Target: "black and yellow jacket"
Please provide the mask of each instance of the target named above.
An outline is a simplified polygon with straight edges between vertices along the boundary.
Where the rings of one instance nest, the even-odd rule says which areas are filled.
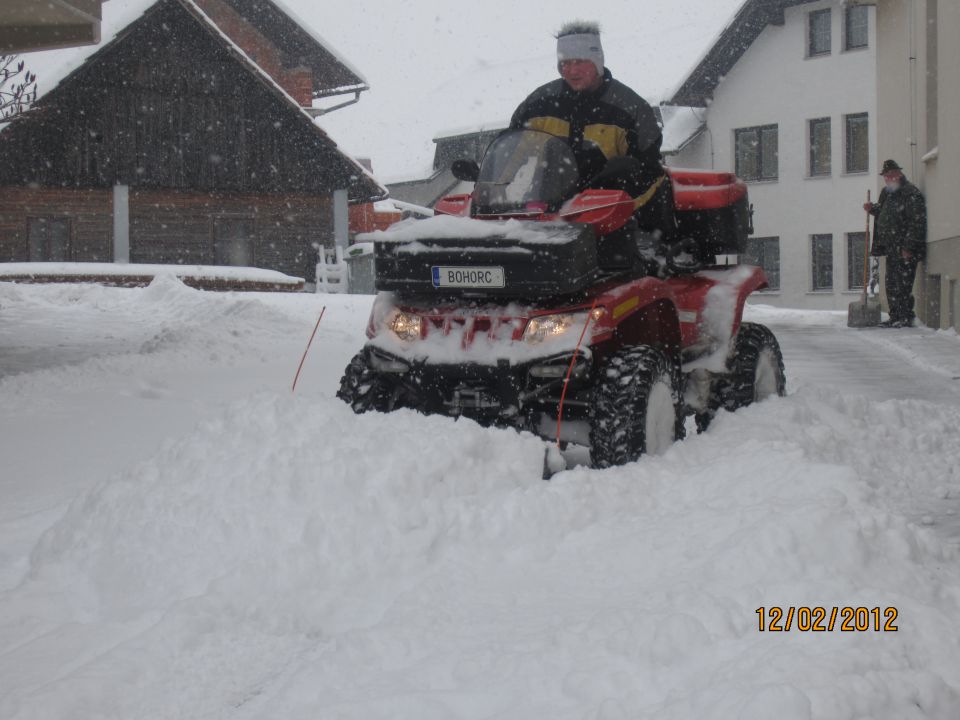
[[[662,175],[660,152],[662,141],[662,129],[650,105],[626,85],[614,79],[610,71],[605,68],[602,84],[596,91],[574,92],[563,79],[557,79],[538,88],[519,106],[512,117],[510,127],[516,129],[525,128],[543,131],[569,140],[576,153],[591,143],[599,148],[607,159],[623,156],[631,156],[640,160],[646,176],[653,178]]]

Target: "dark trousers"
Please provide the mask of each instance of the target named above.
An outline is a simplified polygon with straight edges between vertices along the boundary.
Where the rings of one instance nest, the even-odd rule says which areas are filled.
[[[912,322],[914,318],[914,298],[912,293],[918,262],[915,255],[909,259],[903,259],[898,250],[887,255],[887,259],[885,275],[885,285],[891,320]]]

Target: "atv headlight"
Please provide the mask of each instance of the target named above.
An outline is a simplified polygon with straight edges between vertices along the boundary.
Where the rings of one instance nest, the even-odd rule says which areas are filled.
[[[390,323],[390,329],[402,340],[407,341],[420,340],[422,331],[422,318],[418,315],[401,311],[398,311]]]
[[[564,335],[573,327],[580,329],[586,320],[587,313],[563,313],[532,318],[528,323],[524,331],[523,340],[529,343],[537,343]]]

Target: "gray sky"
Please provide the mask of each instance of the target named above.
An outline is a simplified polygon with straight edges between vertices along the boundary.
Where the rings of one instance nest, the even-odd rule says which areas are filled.
[[[742,4],[742,0],[626,0],[552,0],[548,3],[518,3],[506,0],[460,3],[435,0],[411,0],[389,3],[357,2],[317,4],[314,0],[283,0],[298,16],[364,75],[371,87],[355,106],[334,112],[320,123],[349,154],[372,158],[375,172],[384,180],[423,177],[430,169],[435,134],[454,128],[466,128],[506,120],[528,92],[557,76],[553,34],[563,22],[576,18],[596,20],[602,25],[607,67],[653,103],[670,93],[699,59]]]

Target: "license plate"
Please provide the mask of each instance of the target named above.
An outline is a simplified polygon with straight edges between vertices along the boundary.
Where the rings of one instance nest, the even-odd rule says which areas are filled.
[[[432,266],[432,278],[433,286],[438,288],[447,287],[472,288],[505,288],[505,279],[503,267],[470,267]]]

